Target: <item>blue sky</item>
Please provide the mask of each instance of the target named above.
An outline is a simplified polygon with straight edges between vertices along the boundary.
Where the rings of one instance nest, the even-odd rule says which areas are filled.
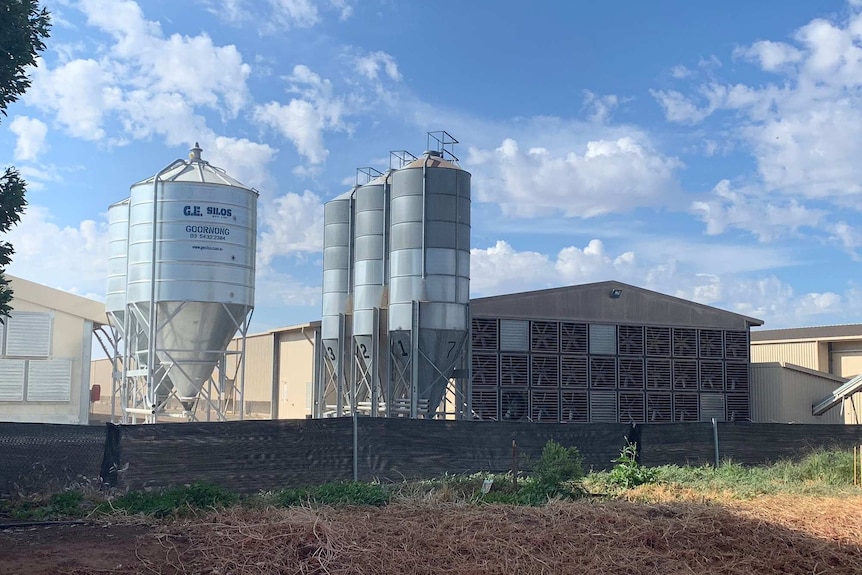
[[[862,322],[862,288],[857,278],[862,242],[859,208],[862,182],[862,0],[690,2],[443,1],[423,3],[389,0],[191,0],[179,6],[169,0],[52,0],[44,3],[54,16],[54,29],[29,91],[0,122],[0,165],[15,164],[29,178],[29,211],[9,236],[17,251],[10,274],[103,300],[107,258],[107,205],[128,196],[129,185],[151,175],[200,141],[205,159],[260,190],[257,295],[253,332],[320,318],[322,204],[351,186],[357,166],[387,167],[389,150],[424,151],[426,130],[447,130],[459,139],[461,165],[473,174],[472,295],[477,296],[613,279],[759,317],[770,327]]]

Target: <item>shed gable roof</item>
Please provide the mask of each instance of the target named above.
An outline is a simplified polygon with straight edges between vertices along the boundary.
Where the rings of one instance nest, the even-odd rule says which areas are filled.
[[[653,291],[616,281],[605,281],[579,285],[481,298],[471,300],[471,308],[473,316],[490,316],[516,318],[547,318],[579,321],[705,327],[742,330],[763,324],[762,320]],[[618,298],[611,297],[612,290],[621,290]]]

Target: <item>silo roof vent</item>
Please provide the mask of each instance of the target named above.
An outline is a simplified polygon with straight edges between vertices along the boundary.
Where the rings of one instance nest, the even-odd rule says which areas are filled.
[[[198,142],[195,142],[194,147],[190,149],[189,157],[192,162],[198,162],[202,161],[201,155],[202,153],[202,148],[200,147]]]

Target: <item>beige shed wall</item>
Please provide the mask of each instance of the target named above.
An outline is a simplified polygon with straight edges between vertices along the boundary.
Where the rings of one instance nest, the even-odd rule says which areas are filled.
[[[245,355],[245,394],[246,414],[270,418],[272,409],[273,338],[270,333],[247,336]],[[237,370],[237,356],[228,356],[226,376],[231,379],[236,378],[235,385],[239,388],[240,380]],[[241,351],[241,342],[236,338],[228,346],[229,351]]]
[[[838,408],[833,409],[820,416],[811,415],[811,406],[840,386],[842,382],[825,374],[820,375],[775,362],[768,363],[752,363],[751,368],[751,409],[752,421],[762,423],[840,424],[845,422]]]
[[[279,333],[279,400],[278,419],[295,419],[306,418],[312,414],[314,355],[314,334],[312,329],[307,329],[304,334],[298,330]]]
[[[751,343],[751,359],[752,363],[784,362],[815,370],[828,371],[828,364],[822,364],[818,342],[809,342],[767,343]]]
[[[90,346],[92,338],[92,323],[82,318],[66,313],[26,300],[27,292],[20,292],[21,298],[16,298],[13,302],[14,311],[53,312],[52,336],[50,356],[53,359],[70,359],[72,366],[70,400],[66,402],[0,402],[0,421],[75,424],[88,424],[89,392]],[[87,358],[83,357],[86,350]]]

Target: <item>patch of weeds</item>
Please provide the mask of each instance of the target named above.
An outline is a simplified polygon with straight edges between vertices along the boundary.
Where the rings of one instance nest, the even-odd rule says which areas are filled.
[[[222,488],[211,484],[201,483],[194,483],[187,486],[174,488],[160,492],[130,492],[98,507],[101,511],[121,510],[131,514],[142,514],[163,517],[175,512],[185,509],[200,509],[226,507],[236,503],[239,499],[237,495]]]
[[[389,502],[389,496],[381,484],[374,483],[352,482],[339,482],[306,487],[283,489],[272,494],[272,500],[277,505],[287,507],[307,504],[336,506],[353,505],[382,506]]]
[[[656,470],[639,464],[636,459],[637,453],[637,444],[628,442],[621,451],[620,455],[614,461],[616,464],[608,474],[606,480],[610,485],[625,489],[629,489],[641,485],[653,483],[657,480],[658,474]]]

